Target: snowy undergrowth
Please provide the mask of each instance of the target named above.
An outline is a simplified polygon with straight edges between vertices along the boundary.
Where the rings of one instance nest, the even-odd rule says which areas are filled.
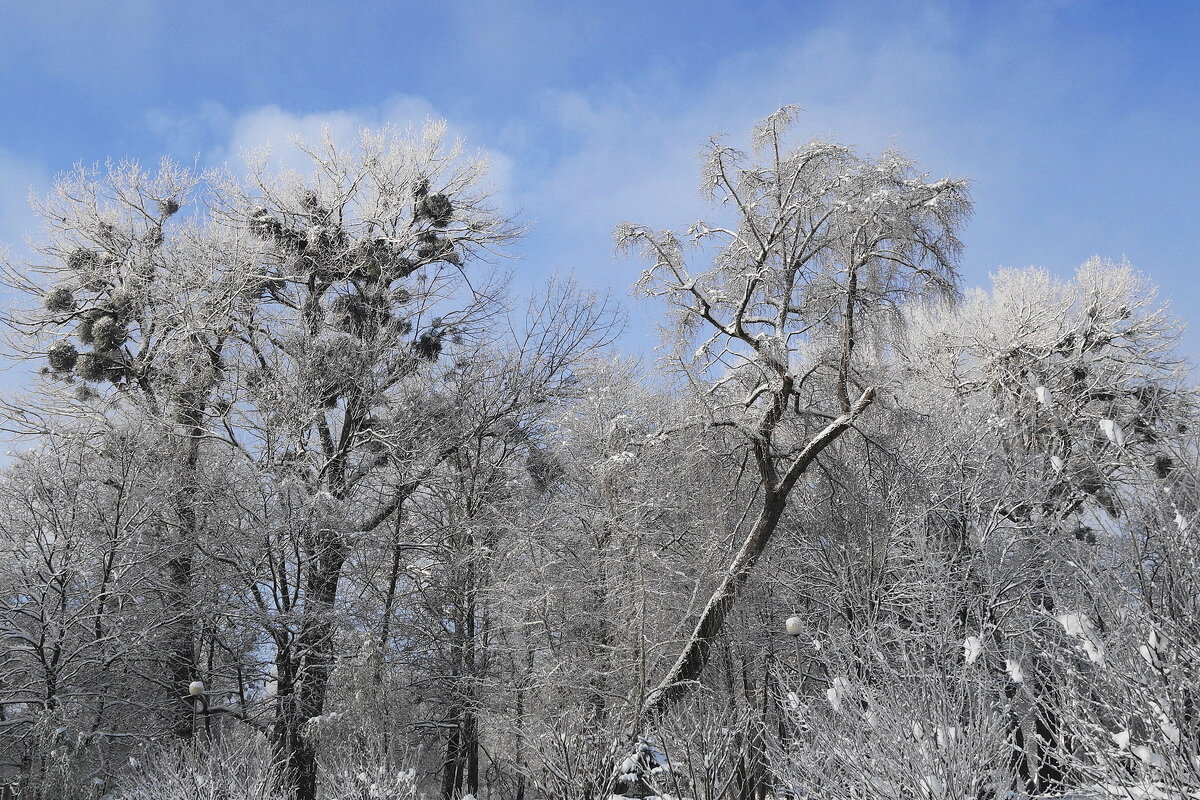
[[[274,759],[271,746],[264,737],[253,731],[232,729],[224,736],[213,741],[145,749],[130,760],[130,769],[123,777],[116,791],[106,796],[106,800],[283,800],[283,795],[272,768]]]

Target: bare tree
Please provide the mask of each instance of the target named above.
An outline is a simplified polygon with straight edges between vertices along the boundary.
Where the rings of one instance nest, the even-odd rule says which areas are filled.
[[[924,475],[950,503],[939,513],[959,552],[950,568],[961,574],[961,636],[979,645],[978,661],[1002,677],[1010,664],[1019,664],[1024,681],[1000,680],[998,692],[1013,695],[1008,728],[1016,769],[1030,792],[1071,784],[1069,751],[1077,729],[1063,717],[1063,682],[1057,664],[1061,645],[1045,646],[1062,627],[1046,617],[1082,614],[1080,625],[1092,625],[1098,596],[1113,592],[1093,585],[1085,576],[1114,569],[1117,583],[1144,573],[1144,556],[1116,555],[1112,551],[1137,523],[1127,511],[1160,502],[1186,522],[1193,514],[1181,436],[1194,412],[1194,399],[1175,349],[1178,326],[1155,299],[1153,287],[1129,266],[1093,260],[1080,267],[1072,281],[1056,280],[1043,270],[1001,271],[991,292],[976,291],[957,306],[929,305],[908,310],[908,330],[900,340],[900,404],[936,423],[925,436],[930,445],[940,440],[946,472],[930,461]],[[1143,586],[1152,598],[1160,582],[1150,578]],[[1125,627],[1111,618],[1104,624]]]
[[[193,584],[194,560],[203,520],[199,518],[196,474],[202,441],[208,428],[208,404],[223,370],[223,352],[228,336],[229,293],[203,221],[183,208],[196,198],[200,181],[193,172],[166,160],[152,173],[131,162],[109,163],[102,168],[78,168],[59,177],[50,196],[34,206],[48,229],[31,264],[3,263],[3,281],[33,300],[34,304],[6,317],[19,355],[45,360],[40,393],[9,405],[10,424],[22,432],[35,434],[61,428],[60,419],[108,412],[156,419],[173,455],[167,467],[179,477],[170,510],[159,523],[175,542],[162,566],[172,588],[164,599],[170,634],[165,650],[167,673],[161,689],[175,735],[190,736],[192,715],[185,688],[197,677]]]
[[[277,675],[275,735],[289,780],[301,800],[312,800],[318,788],[315,752],[305,727],[323,713],[336,650],[339,585],[353,547],[403,511],[406,503],[455,451],[460,431],[450,399],[437,390],[453,373],[438,360],[500,316],[500,286],[481,273],[471,279],[466,265],[511,240],[517,229],[490,209],[478,184],[486,164],[443,138],[444,125],[431,124],[415,137],[394,130],[364,131],[353,146],[343,147],[328,139],[302,150],[311,158],[312,175],[272,171],[265,160],[253,168],[248,179],[216,178],[214,222],[221,227],[224,260],[239,267],[240,298],[231,357],[237,373],[222,396],[224,439],[255,470],[263,506],[267,575],[249,574],[245,589],[268,625]],[[259,590],[265,577],[271,595]]]
[[[5,472],[0,483],[0,640],[4,655],[0,662],[0,775],[15,770],[20,783],[31,797],[48,797],[75,790],[62,784],[68,778],[86,781],[90,771],[104,768],[98,745],[113,754],[163,730],[157,719],[163,705],[156,691],[161,670],[155,646],[169,637],[170,621],[139,599],[162,591],[160,543],[155,535],[166,500],[156,486],[154,469],[143,455],[147,437],[130,430],[116,431],[93,425],[88,436],[76,429],[47,439],[38,451],[20,456]]]
[[[880,321],[880,313],[904,298],[953,289],[959,244],[954,231],[969,208],[963,181],[931,180],[915,171],[912,163],[893,151],[869,160],[846,147],[817,140],[790,150],[785,137],[796,109],[784,108],[767,118],[754,132],[755,161],[716,140],[710,146],[702,185],[734,218],[728,226],[695,223],[688,235],[698,245],[717,245],[710,262],[698,272],[692,268],[680,238],[628,225],[617,230],[619,244],[641,248],[652,264],[638,285],[650,295],[668,298],[676,324],[674,364],[694,392],[698,417],[708,424],[733,428],[743,440],[757,470],[760,492],[756,515],[673,667],[647,698],[640,716],[651,721],[688,690],[704,669],[712,645],[738,595],[770,541],[791,495],[807,468],[874,402],[875,390],[862,367],[860,339]],[[836,412],[817,410],[831,394]]]

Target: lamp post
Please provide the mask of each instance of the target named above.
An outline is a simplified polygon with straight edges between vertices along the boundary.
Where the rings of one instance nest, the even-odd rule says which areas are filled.
[[[198,709],[197,702],[201,705],[203,709],[206,735],[208,734],[208,704],[205,692],[205,684],[201,681],[197,680],[190,683],[188,687],[188,698],[192,704],[192,723],[193,737],[195,737],[197,729],[197,713]]]
[[[804,631],[804,623],[801,617],[794,615],[786,619],[784,627],[787,635],[793,639],[795,656],[795,665],[797,673],[797,682],[795,688],[795,697],[801,697],[803,690],[804,676],[802,666],[800,648],[800,637]],[[799,741],[801,734],[798,720],[795,720],[794,740]],[[780,730],[781,738],[785,737],[784,714],[780,716]],[[791,708],[791,693],[789,692],[788,697],[784,698],[787,702],[785,706]]]
[[[787,618],[785,625],[785,629],[788,635],[792,638],[794,643],[796,667],[799,680],[799,684],[803,684],[803,676],[801,660],[799,638],[804,631],[804,624],[801,617],[793,615]],[[802,687],[798,685],[798,689]]]

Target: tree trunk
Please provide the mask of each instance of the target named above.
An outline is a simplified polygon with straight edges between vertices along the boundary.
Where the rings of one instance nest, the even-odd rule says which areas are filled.
[[[841,353],[840,352],[837,386],[838,397],[843,413],[848,413],[851,409],[851,403],[848,391],[849,375],[853,351],[856,343],[855,335],[854,316],[855,307],[858,301],[858,270],[855,265],[851,265],[848,279]]]
[[[524,657],[524,669],[519,681],[516,692],[515,737],[514,749],[517,774],[516,783],[515,800],[525,800],[527,760],[526,751],[526,735],[527,721],[526,698],[532,685],[535,653],[529,638],[528,621],[521,628],[522,638],[525,650]]]
[[[466,784],[467,792],[473,796],[477,796],[479,791],[479,750],[478,725],[476,716],[472,710],[468,709],[464,715],[463,736],[464,754],[466,762]]]
[[[197,678],[194,650],[195,617],[192,605],[191,592],[193,565],[189,546],[188,552],[170,560],[166,566],[170,590],[167,612],[168,617],[171,621],[166,649],[167,674],[169,681],[167,702],[172,735],[185,740],[193,735],[193,717],[188,688],[190,683]],[[177,545],[182,548],[188,546],[182,540]]]
[[[643,721],[654,722],[677,700],[686,694],[704,670],[708,660],[712,643],[723,628],[724,620],[748,578],[751,570],[767,546],[785,507],[785,500],[771,490],[751,531],[700,616],[695,629],[669,673],[650,694],[642,710]]]
[[[306,723],[323,712],[334,655],[335,628],[333,615],[342,568],[347,554],[347,549],[338,532],[326,529],[317,532],[312,567],[306,582],[304,619],[296,639],[293,661],[296,666],[294,696],[291,702],[280,701],[280,741],[285,779],[294,793],[295,800],[317,800],[317,769],[315,748],[302,729]]]
[[[441,782],[441,800],[454,800],[458,790],[461,786],[463,775],[463,734],[464,722],[460,709],[453,709],[452,714],[453,725],[450,730],[446,742],[443,760]]]
[[[701,675],[707,663],[712,643],[722,631],[725,619],[747,581],[753,568],[767,547],[783,513],[791,490],[807,468],[824,449],[846,430],[874,399],[874,388],[868,388],[852,407],[814,437],[790,466],[777,485],[772,485],[768,475],[763,474],[764,496],[762,508],[750,532],[711,596],[697,622],[695,629],[669,673],[649,695],[640,712],[639,723],[652,723],[658,720],[672,704],[685,695]]]
[[[196,507],[197,486],[196,477],[199,460],[199,445],[203,432],[198,421],[199,410],[189,409],[185,421],[187,428],[180,493],[173,503],[178,525],[178,537],[175,543],[175,555],[167,562],[166,569],[170,592],[167,611],[170,624],[166,649],[166,669],[170,682],[167,701],[172,732],[177,738],[186,739],[194,735],[193,699],[188,693],[189,684],[198,679],[195,650],[196,632],[196,617],[192,595],[193,581],[193,559],[199,532],[199,523]]]
[[[465,631],[463,643],[463,675],[466,683],[463,707],[461,752],[467,792],[473,796],[477,795],[479,786],[478,751],[478,738],[476,714],[477,651],[478,647],[476,624],[477,608],[476,598],[478,577],[474,559],[473,537],[469,531],[466,535],[467,549],[470,554],[467,565]]]
[[[378,645],[380,653],[387,653],[390,645],[391,625],[393,612],[401,571],[401,563],[404,550],[400,537],[402,516],[397,509],[392,540],[392,556],[387,590],[381,616],[382,620],[381,629]],[[381,683],[382,675],[381,671],[375,675],[376,683]]]
[[[472,549],[475,540],[469,530],[464,530],[455,549],[468,555],[460,580],[464,588],[456,616],[454,635],[451,644],[452,657],[450,674],[452,679],[450,691],[454,698],[450,718],[453,723],[445,747],[442,770],[441,793],[442,800],[452,800],[465,783],[467,793],[476,794],[478,790],[478,746],[474,688],[476,677],[476,590],[477,576]]]

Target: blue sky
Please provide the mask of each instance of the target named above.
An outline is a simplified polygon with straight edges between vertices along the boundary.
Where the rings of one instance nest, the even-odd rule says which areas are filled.
[[[964,283],[981,286],[998,266],[1041,265],[1065,277],[1092,255],[1128,260],[1154,278],[1182,317],[1196,319],[1200,244],[1200,2],[781,2],[402,2],[121,2],[0,0],[0,241],[17,242],[33,227],[24,199],[75,162],[130,157],[153,163],[162,154],[206,164],[236,160],[241,149],[330,126],[338,130],[439,116],[494,159],[496,184],[504,204],[533,226],[512,266],[522,287],[561,271],[625,300],[640,267],[613,257],[611,231],[624,220],[660,227],[681,227],[706,213],[695,188],[700,147],[711,134],[727,133],[737,142],[757,119],[788,102],[803,106],[799,135],[829,135],[873,153],[896,144],[934,174],[969,177],[977,211],[964,233]],[[627,348],[648,348],[653,307],[628,300],[634,313]],[[1188,352],[1200,353],[1200,330],[1187,335]]]

